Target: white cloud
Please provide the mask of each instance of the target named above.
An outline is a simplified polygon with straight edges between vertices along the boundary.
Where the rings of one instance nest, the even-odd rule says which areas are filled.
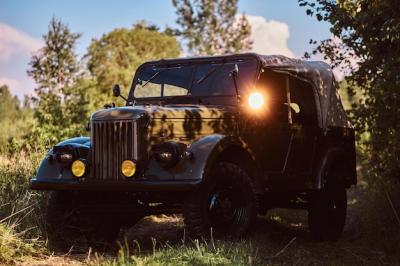
[[[290,36],[289,27],[286,23],[273,20],[266,20],[263,16],[258,16],[246,15],[252,29],[251,38],[253,42],[253,46],[252,51],[261,54],[269,55],[273,54],[277,54],[284,55],[290,57],[295,57],[294,53],[288,48],[288,41]]]
[[[20,82],[17,80],[12,78],[4,77],[0,77],[0,86],[5,85],[7,85],[9,88],[18,89],[20,88]]]
[[[29,55],[33,52],[37,50],[41,47],[41,41],[28,35],[28,34],[18,30],[4,23],[0,22],[0,61],[4,62],[8,62],[14,56],[23,54],[25,55]]]
[[[26,71],[30,56],[42,46],[42,41],[31,36],[24,32],[14,28],[0,21],[0,85],[7,84],[12,93],[22,99],[24,95],[32,95],[34,92],[34,83],[32,79],[27,76]]]
[[[18,96],[21,99],[23,99],[24,95],[32,96],[34,93],[34,82],[32,79],[25,75],[21,75],[21,77],[17,79],[8,77],[1,77],[0,75],[0,86],[5,85],[9,87],[10,92],[14,95]]]

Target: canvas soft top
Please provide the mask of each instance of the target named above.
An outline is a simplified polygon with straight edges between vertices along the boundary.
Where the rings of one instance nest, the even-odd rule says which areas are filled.
[[[338,91],[338,85],[335,79],[332,71],[329,65],[321,61],[306,61],[297,59],[293,59],[279,55],[258,55],[263,67],[268,68],[274,71],[284,72],[297,77],[305,79],[312,83],[317,105],[317,109],[319,113],[319,123],[322,128],[335,127],[352,127],[345,113]]]
[[[342,104],[338,90],[338,85],[335,79],[332,71],[329,65],[321,61],[308,61],[290,58],[280,55],[261,55],[254,53],[246,53],[242,54],[237,54],[220,56],[198,57],[170,59],[164,59],[156,61],[151,61],[144,64],[184,64],[190,62],[226,61],[250,58],[255,58],[260,62],[262,67],[271,69],[273,71],[283,72],[296,77],[304,79],[310,82],[313,86],[320,127],[325,129],[329,127],[342,127],[351,128],[352,126],[347,117]]]

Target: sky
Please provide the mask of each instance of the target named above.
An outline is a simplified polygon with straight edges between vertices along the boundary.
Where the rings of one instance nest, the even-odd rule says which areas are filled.
[[[145,1],[131,0],[116,0],[112,1],[98,0],[42,0],[38,1],[24,0],[0,0],[0,85],[7,84],[10,88],[12,93],[22,99],[24,95],[33,95],[35,84],[26,74],[30,57],[36,51],[43,45],[42,36],[47,32],[50,19],[54,16],[60,19],[70,27],[73,32],[78,32],[83,34],[82,38],[78,40],[76,52],[79,56],[83,56],[92,39],[101,37],[101,35],[114,29],[124,27],[129,28],[136,22],[140,20],[150,21],[163,29],[167,26],[174,27],[176,18],[175,10],[170,0],[149,0]],[[307,16],[303,7],[299,7],[296,0],[239,0],[238,8],[240,14],[245,13],[252,27],[253,51],[263,54],[281,54],[292,57],[300,58],[304,53],[312,48],[309,44],[309,39],[322,40],[330,37],[329,24],[325,22],[319,22],[314,18]]]

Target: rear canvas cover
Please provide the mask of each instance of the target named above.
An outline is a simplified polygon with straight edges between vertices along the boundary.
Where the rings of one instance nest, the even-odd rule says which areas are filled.
[[[291,75],[309,80],[313,84],[314,92],[316,99],[317,109],[319,113],[319,123],[322,128],[333,127],[352,127],[345,113],[338,91],[338,86],[331,69],[329,65],[320,61],[307,61],[289,58],[279,55],[259,55],[263,67],[281,72],[285,72]]]

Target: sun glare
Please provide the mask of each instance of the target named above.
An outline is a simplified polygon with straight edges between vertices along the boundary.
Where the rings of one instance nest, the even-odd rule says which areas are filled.
[[[258,92],[251,92],[248,98],[248,103],[251,109],[256,110],[257,110],[261,109],[264,105],[265,101],[264,96],[262,93]]]

